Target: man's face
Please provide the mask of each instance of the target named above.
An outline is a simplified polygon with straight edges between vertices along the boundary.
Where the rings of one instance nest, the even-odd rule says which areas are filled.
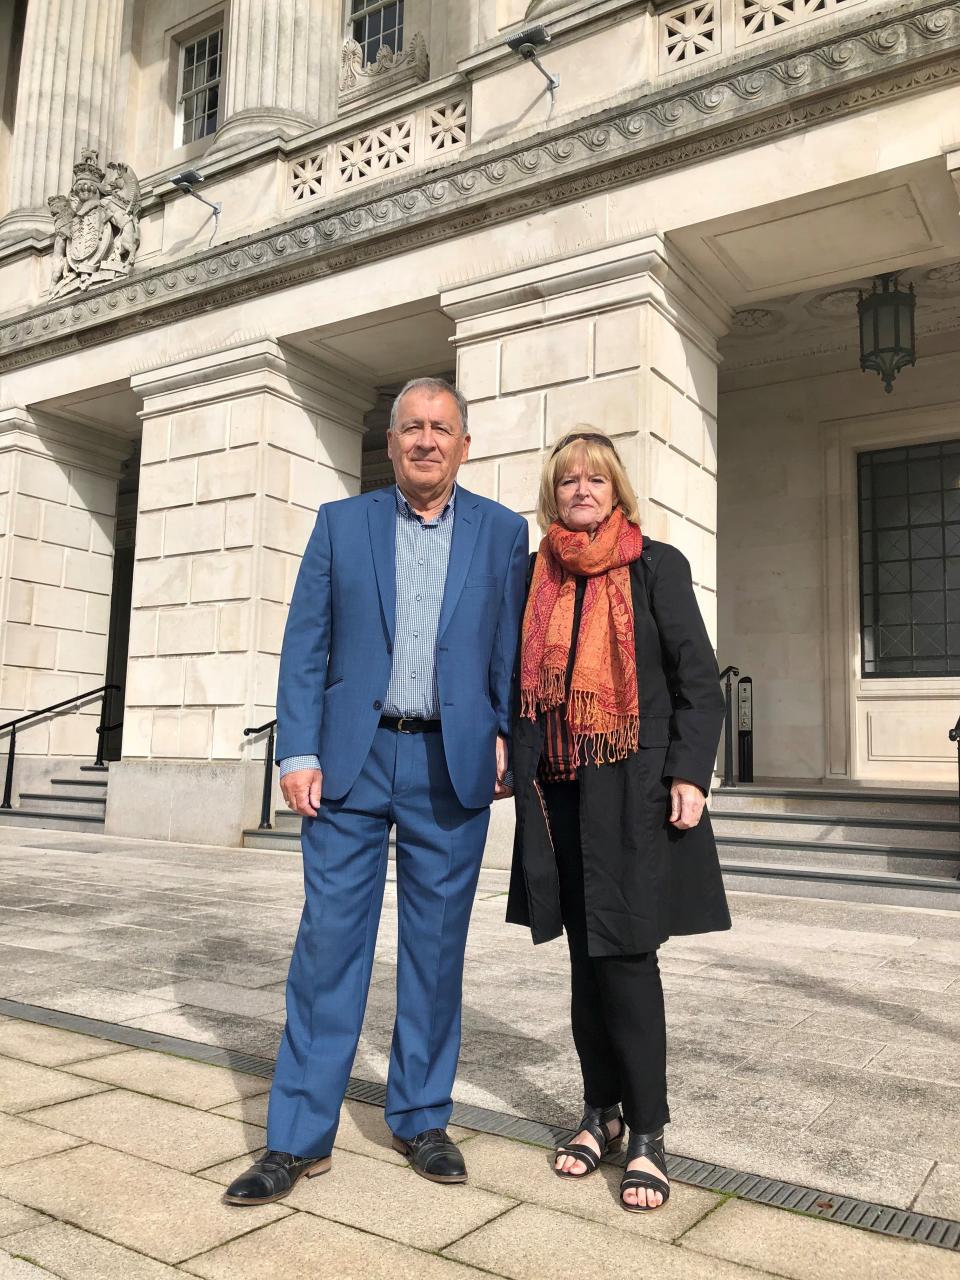
[[[393,464],[396,480],[401,489],[416,495],[439,496],[451,487],[460,465],[468,457],[470,437],[462,432],[457,405],[453,396],[445,392],[433,393],[427,390],[414,389],[404,395],[398,407],[395,429],[387,433],[388,454]]]

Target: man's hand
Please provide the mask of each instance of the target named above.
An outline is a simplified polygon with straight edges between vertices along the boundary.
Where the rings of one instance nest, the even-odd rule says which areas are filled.
[[[705,796],[697,785],[675,778],[671,787],[671,811],[670,822],[679,830],[687,830],[698,826],[705,804]]]
[[[513,795],[513,788],[504,784],[503,780],[508,770],[508,747],[507,740],[503,735],[498,735],[496,743],[496,769],[497,777],[494,794],[494,800],[504,799]]]
[[[281,790],[288,808],[302,816],[315,817],[321,802],[322,780],[322,771],[318,769],[302,769],[290,772],[280,779]]]

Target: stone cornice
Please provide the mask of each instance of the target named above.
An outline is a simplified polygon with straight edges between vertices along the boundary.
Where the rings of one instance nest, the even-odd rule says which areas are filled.
[[[130,277],[120,285],[105,287],[62,303],[47,303],[0,327],[0,372],[205,310],[432,242],[441,226],[452,236],[497,219],[508,219],[705,158],[769,141],[828,119],[960,80],[960,0],[923,4],[908,0],[881,14],[859,11],[869,21],[784,56],[782,49],[704,75],[527,140],[513,141],[426,171],[421,170],[336,198],[295,221]]]

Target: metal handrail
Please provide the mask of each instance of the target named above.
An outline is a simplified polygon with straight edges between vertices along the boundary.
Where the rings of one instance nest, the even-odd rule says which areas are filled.
[[[275,718],[258,727],[248,727],[243,730],[244,736],[251,736],[269,730],[264,762],[264,772],[261,805],[261,818],[258,830],[272,830],[271,816],[275,733],[277,719]]]
[[[720,673],[720,680],[725,682],[724,754],[724,770],[721,787],[735,787],[733,757],[733,714],[732,677],[739,676],[739,669],[731,664]]]
[[[954,727],[949,732],[948,736],[950,741],[957,744],[958,756],[958,817],[960,817],[960,717]],[[960,879],[960,873],[958,873],[958,879]]]
[[[121,725],[122,721],[110,726],[105,725],[108,702],[107,693],[121,690],[118,684],[105,684],[92,690],[60,701],[40,709],[25,713],[0,726],[0,733],[9,730],[10,736],[3,794],[0,809],[12,809],[12,790],[18,728],[25,723],[51,714],[65,707],[82,703],[96,696],[101,696],[101,706],[100,721],[97,728],[98,744],[95,762],[96,767],[103,768],[104,737],[107,733]]]

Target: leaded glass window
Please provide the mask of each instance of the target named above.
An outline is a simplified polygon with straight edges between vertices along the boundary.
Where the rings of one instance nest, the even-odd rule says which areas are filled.
[[[381,46],[386,45],[395,53],[401,53],[403,41],[404,0],[351,0],[350,18],[353,38],[362,48],[364,65],[374,62]]]
[[[181,72],[180,107],[182,124],[181,145],[186,145],[215,132],[219,123],[219,105],[222,68],[223,32],[222,27],[209,32],[181,46]]]
[[[861,585],[862,673],[864,677],[942,676],[960,674],[960,440],[864,453],[858,457]]]

